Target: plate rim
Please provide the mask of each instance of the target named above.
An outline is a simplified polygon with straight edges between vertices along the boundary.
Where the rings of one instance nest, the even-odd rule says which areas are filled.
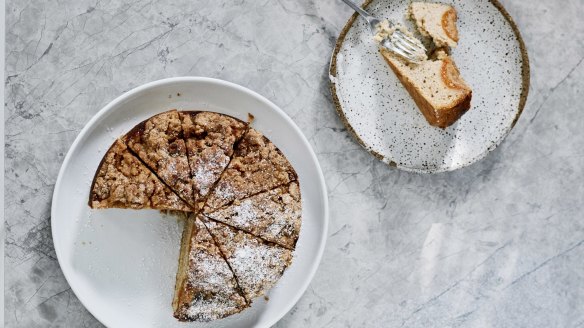
[[[355,140],[367,151],[376,158],[390,167],[409,172],[431,174],[454,171],[474,164],[482,160],[491,152],[497,148],[513,129],[522,113],[526,103],[529,91],[530,83],[530,71],[529,58],[525,44],[520,32],[515,22],[509,13],[501,3],[497,0],[488,0],[503,16],[510,25],[518,42],[522,59],[521,71],[522,83],[518,110],[511,124],[493,146],[489,147],[472,161],[445,168],[427,169],[404,165],[397,164],[393,159],[386,157],[372,149],[361,138],[354,129],[345,115],[336,91],[336,84],[335,80],[337,75],[337,56],[345,39],[346,35],[356,20],[360,15],[356,12],[352,15],[342,29],[337,39],[329,64],[329,86],[336,111],[344,125]],[[375,0],[365,0],[361,6],[364,9]]]
[[[304,145],[308,150],[308,155],[315,164],[320,188],[320,196],[323,207],[323,227],[320,237],[320,243],[316,254],[315,263],[310,269],[303,283],[298,290],[301,291],[293,296],[287,306],[280,311],[270,316],[267,327],[272,326],[282,319],[296,304],[304,294],[312,281],[322,261],[327,239],[329,222],[329,214],[328,191],[321,166],[312,147],[298,126],[282,109],[260,94],[252,90],[232,82],[215,78],[196,76],[183,76],[160,79],[143,84],[124,92],[99,110],[83,127],[69,148],[60,168],[53,190],[51,205],[51,233],[53,240],[53,247],[55,251],[59,267],[72,291],[84,307],[96,320],[105,325],[103,318],[88,306],[88,300],[83,296],[79,296],[75,290],[76,283],[71,284],[71,269],[64,270],[62,264],[62,257],[54,237],[56,233],[55,209],[59,199],[58,191],[61,187],[61,182],[65,173],[65,169],[71,160],[73,151],[89,131],[91,127],[118,105],[138,94],[149,89],[179,82],[201,82],[212,83],[241,91],[265,104],[271,109],[277,112],[299,135]]]

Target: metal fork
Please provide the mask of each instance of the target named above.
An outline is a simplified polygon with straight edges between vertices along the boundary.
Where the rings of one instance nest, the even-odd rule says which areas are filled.
[[[404,33],[398,29],[396,29],[389,38],[387,38],[381,41],[381,45],[391,51],[412,62],[417,63],[426,58],[426,50],[422,43],[419,40]],[[371,15],[356,4],[350,0],[343,0],[344,3],[348,5],[364,18],[365,18],[370,26],[371,31],[374,36],[377,32],[378,26],[381,20]],[[390,27],[394,27],[393,23],[389,22]]]

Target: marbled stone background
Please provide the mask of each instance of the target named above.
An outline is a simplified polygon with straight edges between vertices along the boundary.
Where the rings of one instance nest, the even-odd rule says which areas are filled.
[[[305,295],[277,327],[584,327],[584,63],[584,1],[502,0],[521,28],[530,54],[532,72],[530,94],[523,116],[506,141],[483,161],[461,171],[428,176],[392,170],[372,157],[352,140],[334,112],[328,87],[327,67],[335,39],[351,12],[338,0],[304,1],[104,0],[6,0],[6,203],[5,314],[7,327],[97,327],[102,326],[81,305],[65,281],[55,257],[50,230],[50,205],[54,182],[65,153],[84,124],[104,105],[125,91],[149,81],[172,76],[195,75],[223,78],[256,90],[284,109],[304,131],[320,160],[329,187],[331,210],[329,239],[321,266]]]

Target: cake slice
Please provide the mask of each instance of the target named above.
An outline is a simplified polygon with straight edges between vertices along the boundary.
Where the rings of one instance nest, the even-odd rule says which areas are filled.
[[[290,163],[275,145],[264,136],[253,128],[249,128],[235,149],[233,157],[227,168],[221,176],[214,189],[209,195],[206,202],[206,206],[211,210],[217,209],[236,200],[269,190],[281,185],[297,180],[297,175]]]
[[[425,36],[430,37],[434,42],[437,47],[456,47],[459,40],[458,30],[456,25],[457,13],[455,9],[449,5],[439,3],[417,2],[413,2],[409,8],[409,15],[415,22],[420,33]]]
[[[105,154],[95,174],[90,191],[89,204],[90,208],[120,208],[141,209],[146,208],[162,210],[183,211],[190,211],[189,206],[185,203],[147,168],[143,163],[130,152],[122,141],[116,140]]]
[[[125,135],[124,140],[130,149],[159,177],[183,199],[192,206],[196,205],[192,202],[193,196],[189,167],[179,114],[176,110],[171,110],[154,116],[136,125],[129,133]]]
[[[229,116],[217,113],[207,112],[179,112],[180,115],[192,181],[193,198],[192,203],[200,203],[209,192],[224,170],[227,166],[233,153],[234,144],[241,138],[247,128],[247,124]]]
[[[277,244],[290,249],[294,249],[300,232],[302,211],[300,190],[297,182],[291,182],[289,184],[239,200],[235,201],[231,204],[212,212],[204,214],[209,218],[224,223],[233,227],[250,233],[263,239]],[[211,211],[207,206],[203,211],[206,212]]]
[[[234,275],[204,224],[197,218],[190,216],[185,222],[185,227],[183,231],[177,276],[173,301],[174,316],[181,321],[209,321],[219,319],[240,312],[248,306],[238,287]]]
[[[461,117],[470,107],[470,103],[472,96],[472,90],[461,77],[459,71],[450,56],[443,54],[440,59],[427,60],[417,64],[408,63],[400,57],[382,48],[381,52],[385,60],[409,93],[429,124],[442,128],[448,127]]]
[[[259,238],[221,223],[205,219],[204,222],[230,266],[234,273],[238,283],[244,294],[247,301],[250,302],[255,298],[264,294],[275,285],[282,275],[284,271],[290,264],[292,260],[292,251],[272,243],[266,242]]]
[[[454,8],[448,5],[434,3],[414,2],[409,6],[409,13],[416,23],[420,33],[431,38],[437,48],[429,58],[418,63],[411,63],[382,47],[380,49],[382,56],[404,86],[428,122],[435,127],[445,128],[453,124],[469,109],[472,96],[472,90],[461,76],[457,67],[447,52],[449,46],[456,47],[458,40],[458,31],[456,27],[457,14]],[[405,34],[410,33],[403,27],[399,27]]]

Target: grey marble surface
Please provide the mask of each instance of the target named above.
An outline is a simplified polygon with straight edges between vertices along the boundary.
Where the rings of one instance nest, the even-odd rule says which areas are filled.
[[[222,78],[256,90],[284,109],[302,129],[319,157],[328,185],[331,209],[329,238],[321,266],[305,295],[277,327],[584,327],[584,82],[584,2],[580,0],[560,1],[502,0],[521,28],[530,55],[532,72],[530,94],[523,116],[506,141],[483,161],[456,172],[434,175],[419,175],[392,170],[369,155],[353,141],[334,112],[328,87],[327,67],[334,41],[350,12],[337,0],[307,1],[238,1],[6,0],[6,196],[5,321],[7,327],[98,327],[102,326],[81,305],[63,277],[53,249],[50,227],[50,205],[54,183],[65,153],[84,124],[103,106],[126,90],[149,81],[172,76],[195,75]]]

